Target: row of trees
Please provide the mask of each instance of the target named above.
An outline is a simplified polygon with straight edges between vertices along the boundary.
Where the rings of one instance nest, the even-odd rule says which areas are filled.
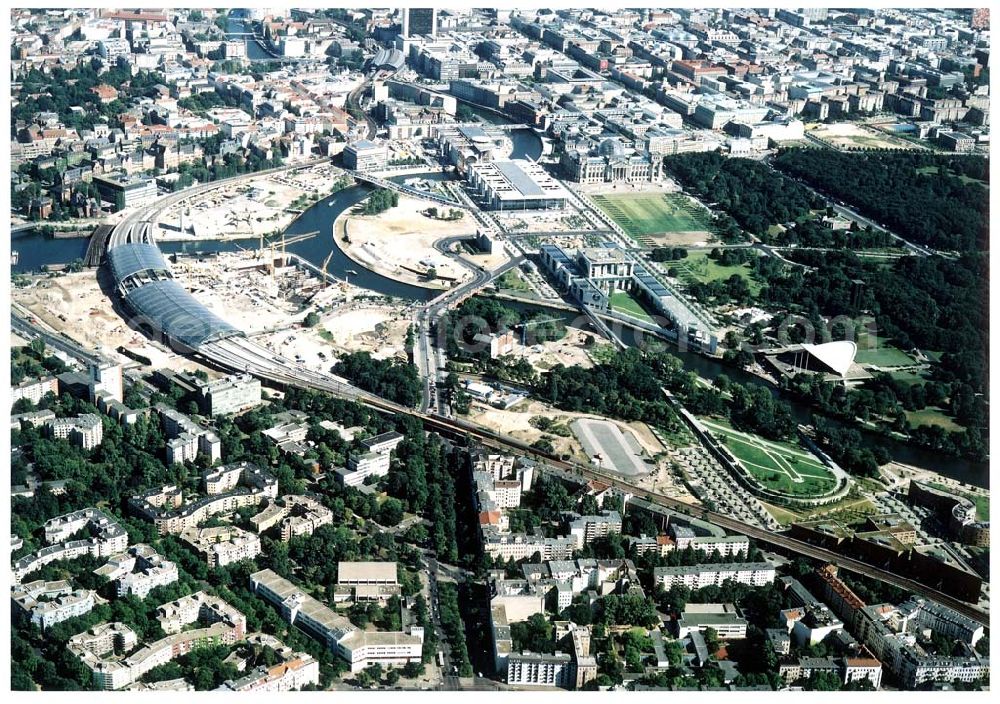
[[[885,231],[876,231],[870,224],[862,228],[853,220],[848,228],[833,229],[828,222],[815,219],[806,219],[776,233],[766,233],[761,237],[765,243],[781,246],[796,245],[800,246],[846,250],[852,250],[893,247],[897,242]]]
[[[629,349],[618,354],[609,361],[587,369],[559,365],[544,373],[536,386],[536,392],[555,406],[569,411],[597,413],[629,421],[640,420],[667,429],[680,429],[680,424],[662,390],[667,389],[676,394],[688,409],[697,414],[727,416],[735,427],[774,439],[786,438],[795,430],[788,404],[774,397],[766,388],[752,384],[743,385],[731,382],[726,384],[727,401],[720,388],[706,388],[697,382],[694,374],[685,371],[679,359],[663,352]]]

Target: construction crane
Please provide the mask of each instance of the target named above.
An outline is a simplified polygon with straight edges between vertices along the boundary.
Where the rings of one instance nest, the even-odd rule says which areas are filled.
[[[323,280],[324,286],[327,285],[329,274],[328,270],[328,266],[333,254],[333,248],[327,256],[323,262],[322,266]]]
[[[287,245],[297,243],[312,238],[319,234],[319,231],[314,231],[297,235],[290,237],[283,233],[279,244],[280,248],[279,250],[283,265],[287,259]],[[269,275],[274,276],[274,248],[275,242],[270,242]]]

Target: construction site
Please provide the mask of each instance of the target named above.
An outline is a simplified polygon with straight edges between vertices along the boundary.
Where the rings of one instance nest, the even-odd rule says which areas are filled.
[[[212,190],[204,195],[191,198],[163,212],[157,237],[158,241],[189,241],[204,240],[253,239],[282,232],[310,205],[330,193],[332,184],[336,183],[341,175],[339,170],[328,163],[292,173],[273,174]]]

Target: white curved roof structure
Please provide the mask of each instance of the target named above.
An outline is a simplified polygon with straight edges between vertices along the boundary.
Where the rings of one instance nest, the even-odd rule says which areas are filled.
[[[835,341],[817,345],[804,342],[801,346],[804,351],[833,371],[841,376],[845,376],[853,363],[857,350],[857,344],[852,341]]]

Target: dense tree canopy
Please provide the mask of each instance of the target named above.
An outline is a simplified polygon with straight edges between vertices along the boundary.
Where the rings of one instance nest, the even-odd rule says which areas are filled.
[[[988,160],[978,156],[939,155],[921,151],[851,153],[825,149],[785,149],[774,159],[774,166],[835,197],[858,207],[865,214],[914,242],[941,249],[965,251],[987,247],[989,223],[987,187],[969,180],[989,181]]]
[[[764,235],[770,226],[795,220],[824,205],[823,199],[793,180],[778,174],[761,162],[739,158],[729,158],[718,151],[671,156],[664,158],[664,167],[688,189],[714,207],[718,207],[730,214],[742,228],[756,235]]]

